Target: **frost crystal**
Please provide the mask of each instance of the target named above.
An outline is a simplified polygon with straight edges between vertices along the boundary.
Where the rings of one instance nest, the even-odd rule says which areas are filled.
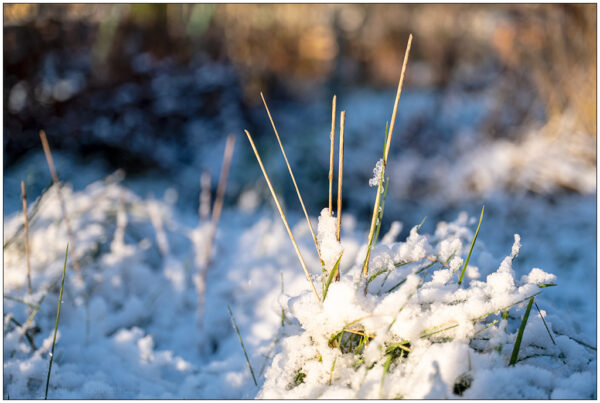
[[[383,167],[383,161],[381,158],[376,164],[375,168],[373,170],[373,176],[369,181],[369,186],[372,187],[378,186],[380,180]]]

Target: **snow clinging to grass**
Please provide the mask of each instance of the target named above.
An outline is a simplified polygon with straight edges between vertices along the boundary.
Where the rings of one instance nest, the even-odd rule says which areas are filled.
[[[373,170],[373,175],[371,179],[369,181],[369,186],[372,187],[378,186],[380,179],[381,181],[381,177],[383,166],[383,159],[379,159],[376,164],[376,165]]]
[[[325,267],[328,272],[333,268],[343,250],[341,243],[337,241],[336,235],[337,225],[337,219],[333,216],[329,216],[329,212],[328,208],[324,208],[321,212],[318,222],[318,228],[317,239],[319,248]]]

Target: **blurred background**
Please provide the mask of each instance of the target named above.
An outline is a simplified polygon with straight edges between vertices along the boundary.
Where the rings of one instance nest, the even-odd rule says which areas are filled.
[[[120,168],[133,189],[160,197],[171,187],[182,209],[197,210],[201,171],[208,169],[216,186],[226,135],[235,134],[238,139],[225,203],[251,210],[270,202],[263,179],[242,130],[247,128],[256,138],[275,185],[290,210],[299,208],[258,92],[264,92],[312,216],[327,204],[331,96],[337,93],[338,111],[347,110],[344,185],[344,208],[368,219],[374,196],[367,184],[382,150],[386,121],[390,120],[397,83],[409,32],[414,38],[391,151],[389,208],[394,219],[423,215],[439,217],[466,205],[475,212],[487,199],[536,197],[545,200],[596,193],[596,5],[523,4],[484,5],[246,4],[4,4],[4,197],[5,215],[19,209],[19,181],[24,178],[33,196],[51,184],[37,132],[46,129],[61,178],[79,188]]]

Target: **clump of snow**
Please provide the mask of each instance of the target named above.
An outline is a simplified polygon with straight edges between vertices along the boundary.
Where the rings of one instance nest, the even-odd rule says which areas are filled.
[[[382,178],[381,178],[383,167],[383,159],[379,159],[376,164],[376,165],[373,170],[373,175],[372,177],[369,181],[369,186],[372,187],[378,186]]]
[[[325,266],[326,271],[329,272],[334,266],[343,251],[343,248],[341,244],[337,239],[336,233],[337,229],[337,219],[333,216],[329,216],[329,208],[324,208],[321,212],[318,222],[317,240],[321,256]]]
[[[508,366],[525,301],[541,292],[539,285],[555,281],[555,277],[536,268],[516,282],[512,263],[520,250],[520,238],[517,234],[511,252],[484,281],[478,280],[478,268],[469,264],[470,275],[460,287],[456,271],[470,247],[465,216],[455,222],[440,224],[434,236],[419,233],[415,226],[406,241],[377,248],[372,259],[374,275],[368,281],[368,294],[363,294],[364,280],[348,274],[331,286],[326,300],[319,304],[308,290],[288,301],[289,312],[299,323],[282,342],[265,376],[265,381],[257,397],[271,399],[292,398],[303,399],[326,398],[450,398],[458,396],[457,386],[460,382],[460,395],[471,398],[546,398],[565,395],[564,383],[559,380],[566,371],[583,371],[586,377],[595,376],[595,354],[566,337],[559,341],[570,346],[553,345],[539,315],[531,315],[527,329],[529,336],[524,338],[518,356],[520,360],[515,366]],[[350,271],[361,271],[360,259]],[[344,338],[357,342],[342,347]],[[583,354],[585,360],[576,359],[570,354]],[[398,350],[397,343],[403,344],[406,350]],[[508,318],[501,315],[505,311],[510,312]],[[588,397],[594,394],[587,391],[582,394]]]
[[[565,323],[570,312],[540,302],[541,314],[532,309],[515,366],[508,365],[527,300],[534,295],[554,291],[540,286],[557,283],[557,277],[536,268],[526,271],[519,263],[520,237],[516,236],[510,255],[501,260],[487,252],[482,239],[478,241],[461,287],[456,282],[473,236],[474,224],[465,213],[452,222],[440,222],[432,235],[413,227],[405,240],[396,242],[402,225],[395,222],[372,253],[368,280],[361,275],[367,235],[346,225],[342,244],[335,238],[336,220],[325,209],[319,218],[318,243],[327,270],[331,269],[343,251],[341,280],[330,285],[326,299],[320,304],[310,291],[280,221],[225,210],[215,241],[213,262],[200,288],[195,286],[209,234],[208,225],[198,224],[198,216],[179,216],[168,201],[141,198],[108,178],[75,193],[69,185],[62,187],[76,242],[76,255],[82,267],[83,285],[78,282],[69,260],[49,394],[51,398],[330,398],[595,398],[596,356],[589,340]],[[68,240],[55,187],[51,187],[40,199],[30,222],[31,259],[33,294],[28,296],[21,214],[4,217],[4,295],[41,306],[32,323],[32,345],[15,322],[25,323],[30,308],[14,299],[4,299],[4,398],[42,398],[55,320],[64,249]],[[225,307],[230,304],[259,384],[256,388]],[[293,227],[302,251],[314,248],[309,232]],[[313,276],[322,273],[317,256],[304,255]],[[205,293],[203,313],[198,312],[199,293]],[[340,348],[337,336],[351,347]],[[362,336],[365,345],[356,348]],[[401,343],[407,350],[393,347]]]

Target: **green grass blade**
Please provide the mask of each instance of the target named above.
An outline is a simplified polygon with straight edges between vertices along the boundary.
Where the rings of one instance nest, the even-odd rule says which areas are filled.
[[[330,371],[330,374],[329,378],[328,385],[331,385],[332,383],[333,378],[333,374],[335,367],[337,359],[337,356],[336,356],[333,361]]]
[[[237,335],[239,340],[246,360],[252,376],[254,382],[256,386],[258,386],[256,378],[252,367],[243,342],[241,335],[234,318],[233,314],[229,305],[228,304],[228,309],[233,327]]]
[[[426,220],[427,218],[427,216],[425,216],[417,227],[417,232],[419,231]]]
[[[339,265],[343,254],[343,252],[342,252],[339,257],[331,271],[323,288],[323,300],[324,302],[327,295],[328,289],[332,281],[339,269]]]
[[[482,206],[482,208],[478,225],[473,239],[471,245],[467,258],[464,263],[460,277],[457,285],[461,285],[463,277],[465,273],[468,264],[475,244],[478,234],[483,217],[484,210],[485,206]]]
[[[382,219],[384,211],[385,203],[387,195],[389,183],[389,176],[386,180],[384,188],[384,192],[383,197],[381,203],[380,211],[378,216],[378,220],[376,226],[375,233],[373,241],[373,248],[375,248],[377,244],[380,230],[382,222]]]
[[[448,330],[455,328],[459,326],[459,324],[455,324],[445,328],[437,330],[435,328],[429,329],[423,332],[423,334],[419,337],[421,338],[425,338],[442,332]]]
[[[52,346],[50,356],[49,366],[45,391],[45,395],[44,399],[47,400],[52,364],[53,364],[54,352],[55,348],[57,331],[58,327],[61,308],[62,303],[62,299],[66,269],[69,245],[67,244],[63,269],[61,284],[59,295],[59,299],[58,304],[56,320]]]
[[[517,361],[518,354],[522,339],[526,324],[534,301],[534,297],[531,297],[526,310],[519,330],[517,336],[511,357],[509,365],[515,365]]]
[[[388,127],[386,122],[386,129],[384,143],[384,147],[382,159],[382,165],[380,177],[378,183],[376,197],[374,202],[373,211],[367,243],[367,252],[363,263],[362,270],[364,277],[367,277],[368,272],[368,268],[371,252],[373,248],[373,241],[375,233],[375,228],[379,215],[379,211],[381,204],[381,193],[383,184],[383,180],[385,176],[385,171],[387,163],[386,153],[388,138]],[[368,285],[366,282],[364,292],[366,296]],[[380,217],[379,221],[381,221]]]
[[[379,393],[379,397],[381,400],[382,396],[383,388],[385,380],[386,375],[389,371],[390,366],[393,358],[393,354],[388,354],[385,362],[384,365],[382,377],[380,382]]]
[[[367,281],[369,284],[379,276],[389,271],[387,270],[389,269],[385,268],[377,271],[370,276]]]

